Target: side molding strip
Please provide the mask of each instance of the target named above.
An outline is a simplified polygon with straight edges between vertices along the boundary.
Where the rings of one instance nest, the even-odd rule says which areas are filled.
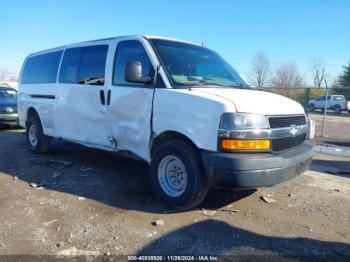
[[[55,95],[47,95],[35,94],[31,94],[30,97],[33,98],[48,99],[55,99]]]

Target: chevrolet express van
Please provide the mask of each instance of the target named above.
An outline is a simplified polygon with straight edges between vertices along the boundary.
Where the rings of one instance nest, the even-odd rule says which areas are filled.
[[[149,163],[153,189],[156,196],[172,209],[185,210],[196,206],[203,200],[211,186],[251,188],[272,186],[295,177],[308,168],[312,158],[312,146],[307,140],[308,125],[303,107],[298,103],[283,96],[251,89],[233,68],[214,51],[191,43],[166,38],[139,36],[125,36],[73,44],[31,54],[26,58],[21,73],[18,100],[19,124],[25,128],[28,145],[32,152],[41,153],[47,152],[52,138],[60,138],[78,143],[89,147],[132,154]]]

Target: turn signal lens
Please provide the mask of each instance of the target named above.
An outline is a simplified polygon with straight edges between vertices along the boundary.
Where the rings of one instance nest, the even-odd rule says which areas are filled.
[[[225,139],[221,141],[221,145],[222,149],[231,150],[269,150],[270,148],[270,140],[229,140]]]

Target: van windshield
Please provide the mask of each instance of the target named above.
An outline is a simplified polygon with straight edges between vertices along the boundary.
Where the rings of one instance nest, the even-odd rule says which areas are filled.
[[[229,87],[248,88],[248,86],[235,70],[223,59],[215,52],[209,49],[191,44],[174,41],[157,39],[150,39],[159,56],[164,67],[171,80],[173,85],[179,88],[183,87],[187,88],[188,86],[197,87]]]

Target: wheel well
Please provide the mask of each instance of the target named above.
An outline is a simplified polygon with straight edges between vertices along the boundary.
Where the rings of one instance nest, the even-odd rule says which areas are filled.
[[[151,154],[153,154],[157,147],[164,143],[165,142],[171,140],[180,140],[184,141],[188,143],[196,149],[197,149],[197,146],[193,143],[191,139],[190,139],[186,136],[180,133],[173,131],[166,131],[155,137],[152,143],[151,152]]]
[[[27,115],[27,120],[34,116],[39,116],[36,110],[32,107],[30,108],[29,109]]]

